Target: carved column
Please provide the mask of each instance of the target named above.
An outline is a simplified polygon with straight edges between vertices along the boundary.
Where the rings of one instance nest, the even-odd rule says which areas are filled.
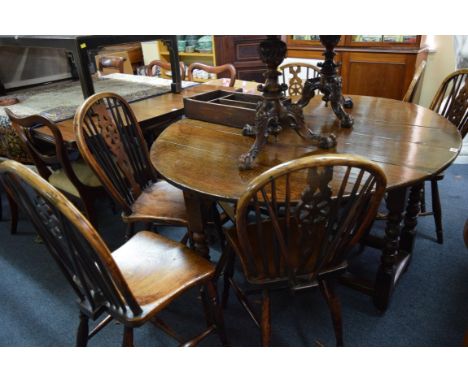
[[[385,232],[385,242],[381,258],[381,262],[377,274],[374,291],[374,303],[378,309],[383,311],[387,309],[394,287],[397,268],[397,264],[399,252],[401,224],[403,217],[404,208],[406,199],[406,188],[399,188],[388,192],[387,201],[388,217]]]
[[[315,95],[315,91],[318,90],[323,94],[323,99],[326,103],[330,102],[333,111],[340,121],[340,126],[344,128],[352,127],[353,123],[353,119],[344,109],[344,107],[351,107],[352,103],[350,100],[346,102],[342,94],[342,80],[337,71],[338,65],[333,61],[336,54],[334,50],[340,40],[341,36],[337,35],[321,35],[320,40],[325,49],[324,55],[325,61],[317,65],[321,68],[320,77],[309,79],[305,82],[302,96],[297,103],[301,108],[305,107]]]
[[[422,191],[424,183],[420,183],[412,187],[409,194],[408,203],[404,220],[404,225],[401,233],[400,244],[400,250],[404,251],[411,256],[414,246],[414,241],[416,233],[417,219],[418,214],[419,216],[421,201]]]
[[[311,140],[320,147],[326,149],[331,148],[336,146],[336,137],[332,134],[325,136],[313,133],[305,126],[302,108],[296,104],[292,104],[290,99],[284,97],[283,93],[287,88],[287,84],[279,84],[278,77],[281,73],[277,69],[286,56],[287,48],[286,44],[276,36],[269,36],[266,40],[262,41],[259,46],[259,52],[261,60],[267,65],[267,69],[265,73],[265,84],[258,86],[258,90],[263,93],[263,100],[258,103],[256,111],[255,126],[247,125],[243,128],[243,134],[247,136],[255,136],[256,138],[254,143],[248,152],[240,156],[239,161],[239,169],[243,170],[251,169],[256,158],[261,149],[268,141],[268,137],[272,134],[275,138],[281,132],[284,127],[292,127],[302,138]]]

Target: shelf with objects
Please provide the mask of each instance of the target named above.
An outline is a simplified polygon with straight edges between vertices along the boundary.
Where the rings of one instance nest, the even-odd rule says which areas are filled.
[[[178,35],[177,37],[179,60],[184,63],[186,70],[187,70],[190,64],[197,62],[212,66],[216,66],[216,57],[214,36],[210,35]],[[192,82],[205,82],[217,78],[215,74],[210,74],[203,71],[194,70]],[[169,61],[169,53],[163,43],[158,43],[160,58],[165,61]],[[162,72],[161,77],[165,78],[170,77],[166,73]],[[186,73],[186,79],[188,74]]]
[[[343,93],[361,95],[374,96],[401,100],[411,82],[417,68],[422,61],[427,59],[428,49],[425,43],[425,35],[343,35],[335,50],[336,54],[335,61],[341,65],[340,71],[343,83]],[[282,37],[288,46],[288,59],[304,59],[323,61],[323,48],[320,43],[318,35],[291,35]]]

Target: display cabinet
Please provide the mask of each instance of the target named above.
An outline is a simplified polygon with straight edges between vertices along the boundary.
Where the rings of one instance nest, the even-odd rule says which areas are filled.
[[[179,44],[179,61],[183,62],[187,68],[191,63],[199,62],[211,66],[217,66],[216,55],[214,36],[210,36],[211,40],[211,43],[208,48],[200,48],[197,44],[198,39],[204,36],[197,36],[194,35],[190,36],[177,36]],[[159,42],[159,53],[162,59],[169,61],[169,53],[165,45],[161,42]],[[209,77],[194,77],[191,81],[200,82],[206,82],[212,78],[208,76]],[[191,41],[188,46],[187,41]],[[182,44],[181,45],[181,41],[186,43]],[[193,47],[193,51],[189,47]]]
[[[350,94],[376,96],[397,99],[402,99],[413,77],[415,71],[422,60],[426,59],[428,50],[425,44],[425,36],[417,35],[343,35],[337,47],[335,61],[341,64],[341,73],[343,84],[343,94]],[[291,35],[283,37],[288,46],[288,57],[295,58],[306,58],[322,60],[323,47],[320,43],[318,35]]]

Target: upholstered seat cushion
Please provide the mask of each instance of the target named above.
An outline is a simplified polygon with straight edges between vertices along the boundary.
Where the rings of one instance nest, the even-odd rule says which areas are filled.
[[[92,187],[100,187],[101,183],[88,165],[82,160],[79,160],[71,162],[73,170],[80,181],[87,186]],[[63,169],[61,169],[54,171],[47,181],[60,190],[68,193],[77,197],[81,197],[80,196],[77,189],[71,182]]]
[[[142,322],[148,315],[152,316],[167,305],[176,297],[191,287],[212,277],[215,269],[214,265],[184,245],[149,231],[141,231],[132,237],[129,241],[112,253],[112,255],[130,290],[141,307],[143,311],[140,317],[132,319]]]
[[[164,181],[158,181],[151,186],[146,188],[132,205],[132,214],[127,216],[123,216],[124,221],[128,222],[139,221],[150,221],[164,224],[188,226],[187,215],[183,193],[181,190]]]

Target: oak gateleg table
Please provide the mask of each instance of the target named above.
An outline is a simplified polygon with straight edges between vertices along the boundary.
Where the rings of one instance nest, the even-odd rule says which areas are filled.
[[[413,250],[423,182],[441,172],[453,162],[461,149],[462,139],[454,125],[431,110],[417,105],[390,99],[352,95],[354,106],[351,112],[355,122],[352,129],[339,128],[338,122],[332,110],[324,105],[319,96],[315,97],[304,110],[307,126],[315,132],[323,134],[334,133],[337,137],[337,146],[332,152],[362,155],[376,162],[383,168],[388,180],[386,203],[388,214],[384,238],[373,241],[379,242],[382,252],[380,265],[374,280],[358,281],[348,278],[344,281],[371,295],[377,308],[384,311],[389,305],[395,285],[410,261]],[[189,217],[189,228],[193,235],[194,247],[201,255],[209,258],[209,249],[205,232],[208,204],[214,201],[227,201],[235,203],[253,178],[273,166],[298,157],[329,152],[310,145],[289,128],[281,132],[276,142],[271,141],[260,154],[252,170],[242,171],[238,170],[238,157],[250,149],[253,139],[242,135],[241,129],[190,119],[182,119],[166,128],[151,147],[151,161],[158,173],[171,184],[183,190]]]

